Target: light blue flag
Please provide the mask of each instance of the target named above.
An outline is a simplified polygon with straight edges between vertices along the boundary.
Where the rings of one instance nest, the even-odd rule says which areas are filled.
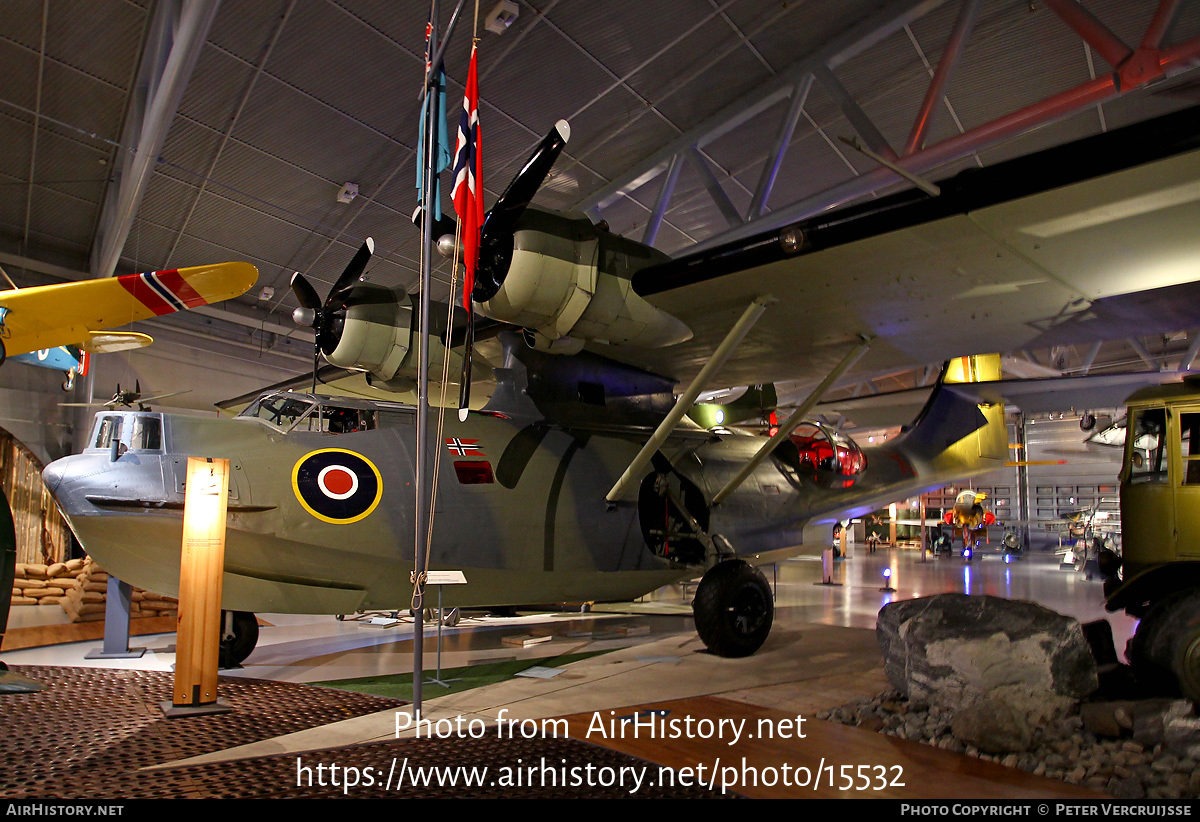
[[[437,93],[433,95],[426,95],[422,108],[418,141],[416,187],[418,191],[418,201],[420,205],[425,206],[426,198],[423,182],[424,169],[424,141],[426,130],[426,119],[431,103],[435,106],[437,130],[437,149],[431,211],[434,219],[440,219],[443,214],[440,199],[440,181],[438,175],[451,164],[451,150],[448,137],[445,103],[446,83],[444,71],[439,70],[437,80]]]

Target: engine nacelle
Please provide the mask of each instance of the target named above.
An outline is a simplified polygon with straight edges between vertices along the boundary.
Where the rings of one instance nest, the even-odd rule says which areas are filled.
[[[335,321],[333,332],[337,338],[336,347],[324,356],[330,364],[338,367],[367,372],[371,375],[370,384],[392,391],[409,391],[416,385],[418,341],[414,332],[416,308],[411,296],[399,289],[392,289],[370,284],[355,285],[344,314]],[[461,368],[461,355],[446,350],[438,338],[432,334],[429,341],[431,364],[440,364],[444,356],[451,356],[451,372],[456,379]]]
[[[477,303],[480,312],[489,318],[529,328],[542,351],[570,351],[589,341],[618,345],[658,348],[686,341],[693,335],[684,323],[655,307],[633,291],[630,278],[635,271],[667,261],[667,257],[652,248],[596,228],[586,218],[572,219],[531,209],[524,214],[514,237],[506,273],[499,275],[499,286]]]

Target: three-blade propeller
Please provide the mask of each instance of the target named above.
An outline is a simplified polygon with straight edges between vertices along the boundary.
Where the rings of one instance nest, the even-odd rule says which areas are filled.
[[[539,145],[485,217],[481,233],[475,281],[472,297],[477,303],[487,301],[499,291],[507,275],[513,251],[514,235],[520,218],[527,208],[569,139],[570,129],[566,121],[559,120]],[[308,280],[298,272],[293,275],[290,286],[300,305],[292,314],[296,324],[312,327],[315,333],[313,387],[315,392],[320,354],[329,355],[336,349],[339,337],[339,327],[344,320],[350,294],[373,254],[374,242],[368,237],[323,301]],[[469,385],[471,356],[470,340],[473,335],[468,332],[462,384]],[[469,389],[465,389],[461,401],[465,408]],[[447,221],[440,218],[433,227],[437,230]],[[414,215],[414,222],[420,224],[421,214]]]
[[[335,330],[339,320],[344,320],[350,293],[361,277],[374,251],[373,239],[368,237],[334,284],[322,303],[314,287],[297,271],[291,279],[291,287],[300,305],[293,313],[293,319],[298,324],[313,327],[315,334],[313,377],[313,390],[315,393],[319,357],[321,353],[330,354],[335,350],[338,342],[338,335]]]

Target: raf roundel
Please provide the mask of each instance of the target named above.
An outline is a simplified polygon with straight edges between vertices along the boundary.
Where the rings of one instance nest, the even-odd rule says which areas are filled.
[[[382,480],[378,469],[368,460],[356,453],[342,449],[325,449],[309,453],[297,462],[292,473],[293,489],[300,504],[314,517],[331,524],[349,524],[363,519],[373,511],[382,497]]]

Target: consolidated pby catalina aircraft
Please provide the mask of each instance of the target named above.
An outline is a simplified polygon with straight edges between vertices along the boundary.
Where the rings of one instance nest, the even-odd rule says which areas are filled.
[[[528,206],[569,135],[564,122],[553,129],[487,215],[473,297],[478,313],[499,324],[492,399],[461,422],[448,411],[433,447],[439,451],[429,569],[464,569],[469,584],[446,588],[444,606],[623,600],[703,573],[694,604],[698,633],[713,652],[731,657],[752,654],[769,635],[773,610],[770,588],[755,566],[828,545],[833,524],[901,498],[1001,466],[1008,458],[1002,399],[987,384],[1000,378],[999,358],[976,353],[1085,342],[1200,327],[1200,111],[1191,111],[941,181],[941,196],[905,192],[676,260],[581,218],[552,214]],[[229,457],[232,462],[223,601],[229,612],[223,642],[234,660],[248,655],[257,632],[251,612],[339,613],[408,607],[414,543],[414,408],[396,403],[273,391],[255,400],[234,420],[112,410],[99,413],[87,450],[49,465],[45,479],[85,548],[116,576],[165,594],[177,591],[186,456]],[[824,377],[810,401],[851,367],[868,372],[947,360],[939,386],[911,428],[883,446],[869,449],[819,425],[807,437],[795,434],[809,401],[771,439],[709,431],[682,421],[696,394],[673,395],[679,381],[708,382],[718,366],[722,385]],[[373,387],[410,388],[417,363],[412,301],[405,291],[357,282],[373,251],[369,240],[323,302],[301,276],[292,284],[328,363],[362,373]],[[433,358],[451,355],[434,343]]]

